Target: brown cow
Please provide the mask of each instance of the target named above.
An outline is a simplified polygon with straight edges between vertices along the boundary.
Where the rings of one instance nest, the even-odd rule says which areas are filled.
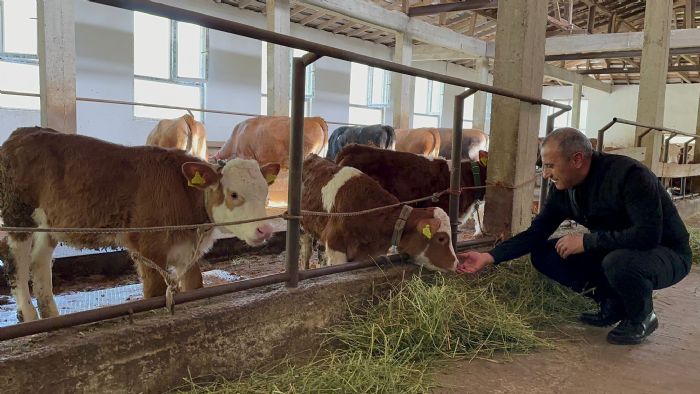
[[[399,129],[395,130],[396,138],[396,151],[407,152],[422,155],[429,157],[438,157],[440,152],[441,142],[441,137],[439,131],[435,128],[418,128],[414,129]]]
[[[287,116],[258,116],[246,120],[236,125],[230,137],[218,152],[214,155],[214,159],[226,160],[232,158],[254,159],[261,164],[274,163],[280,163],[282,168],[289,169],[289,143],[291,118]],[[303,146],[304,158],[311,154],[319,154],[326,149],[328,141],[328,125],[322,117],[304,117],[304,141]]]
[[[290,117],[286,116],[258,116],[244,121],[236,125],[230,137],[212,159],[228,159],[234,157],[257,160],[261,165],[269,163],[280,163],[282,167],[279,176],[270,187],[269,200],[269,205],[286,205],[288,193],[289,147]],[[328,125],[322,117],[304,117],[304,141],[303,146],[304,158],[311,154],[317,154],[324,155],[328,145]]]
[[[312,154],[303,162],[303,184],[302,209],[306,210],[326,212],[354,212],[398,203],[397,199],[378,184],[375,180],[352,167],[341,167],[331,161]],[[358,216],[339,217],[303,216],[302,225],[307,233],[325,244],[326,261],[330,264],[338,264],[350,261],[365,260],[386,254],[390,247],[396,225],[403,208],[400,206]],[[397,233],[398,252],[412,256],[416,263],[430,269],[445,271],[455,271],[457,260],[452,246],[449,218],[441,208],[414,208],[408,214],[402,233]],[[310,251],[306,251],[302,254],[310,257]]]
[[[462,147],[461,158],[475,161],[479,161],[479,150],[488,151],[488,135],[481,130],[475,129],[463,129],[462,136]],[[447,159],[451,159],[452,149],[452,139],[453,129],[449,128],[440,128],[438,129],[441,139],[440,152],[439,156]]]
[[[407,201],[424,197],[448,189],[450,185],[450,178],[449,161],[442,159],[432,159],[406,152],[389,151],[361,145],[353,144],[345,147],[335,160],[339,165],[353,167],[372,177],[386,190],[402,201]],[[488,153],[480,150],[480,160],[474,163],[478,163],[478,174],[474,173],[473,162],[466,160],[461,161],[461,187],[484,186],[487,178],[487,168],[486,164]],[[464,222],[474,211],[476,199],[482,199],[485,189],[470,189],[463,191],[460,199],[459,212],[460,221]],[[416,207],[427,207],[432,206],[439,207],[448,212],[449,207],[449,194],[443,194],[436,203],[431,200],[416,203]],[[482,232],[477,219],[475,221],[478,235]]]
[[[262,167],[252,160],[231,160],[221,167],[204,162],[181,151],[150,146],[128,147],[107,142],[86,136],[60,133],[50,129],[33,127],[16,129],[0,148],[0,208],[4,223],[9,226],[51,228],[109,228],[184,225],[238,221],[266,216],[264,202],[268,188],[265,178],[279,172],[278,163]],[[12,293],[16,300],[20,322],[38,319],[29,294],[30,274],[42,318],[57,316],[58,312],[53,296],[51,270],[52,253],[59,241],[80,248],[123,247],[144,256],[163,268],[172,267],[181,278],[181,289],[188,290],[203,286],[201,272],[196,263],[189,271],[183,272],[193,258],[198,260],[212,246],[219,231],[229,232],[251,245],[260,245],[273,234],[270,222],[254,223],[224,226],[202,234],[200,246],[195,246],[200,239],[197,230],[115,233],[12,233],[7,236],[10,252],[4,259]],[[154,269],[138,264],[145,298],[165,294],[167,284]]]
[[[194,156],[206,161],[207,159],[207,140],[205,127],[202,123],[197,121],[190,114],[186,114],[178,118],[160,120],[147,137],[147,145],[159,146],[167,148],[175,148],[183,150]]]

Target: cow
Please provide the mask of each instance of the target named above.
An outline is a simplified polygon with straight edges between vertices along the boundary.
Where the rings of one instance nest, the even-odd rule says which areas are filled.
[[[290,128],[291,119],[287,116],[258,116],[244,121],[236,125],[230,137],[212,158],[214,160],[228,159],[234,157],[246,159],[254,159],[262,165],[270,163],[281,163],[281,170],[277,178],[270,187],[268,205],[287,205],[288,187]],[[320,117],[304,117],[304,133],[303,152],[305,158],[310,154],[325,154],[328,142],[328,127],[326,121]]]
[[[396,129],[396,143],[395,150],[398,151],[407,152],[422,155],[429,157],[438,157],[440,153],[441,141],[441,137],[439,131],[435,128],[418,128],[414,129]]]
[[[488,135],[481,130],[475,129],[463,129],[462,134],[461,159],[468,159],[472,161],[479,161],[479,150],[488,151]],[[440,134],[441,140],[439,156],[447,159],[451,159],[452,151],[452,139],[453,129],[449,128],[441,128],[437,129]]]
[[[385,189],[401,201],[407,201],[421,198],[450,188],[450,169],[451,163],[444,159],[432,159],[410,153],[384,150],[366,146],[353,144],[345,147],[336,158],[336,163],[342,166],[349,166],[357,169],[373,178]],[[480,160],[474,162],[467,160],[461,160],[461,187],[484,186],[487,178],[487,164],[488,152],[480,151]],[[463,222],[475,212],[475,201],[483,199],[485,189],[469,189],[462,191],[458,212],[460,221]],[[449,194],[443,194],[436,202],[429,200],[417,203],[413,206],[420,207],[438,206],[445,211],[449,211]],[[479,225],[480,218],[475,218],[476,235],[481,235],[483,229]]]
[[[395,147],[396,139],[393,127],[386,125],[377,124],[368,126],[343,126],[336,129],[330,136],[326,158],[333,161],[343,147],[351,143],[355,143],[393,150]]]
[[[446,272],[455,270],[457,261],[451,240],[450,222],[446,213],[440,208],[415,208],[397,206],[358,216],[335,216],[331,217],[304,215],[301,221],[306,237],[310,235],[324,244],[327,263],[331,265],[354,261],[363,261],[386,254],[391,246],[397,246],[397,251],[411,256],[416,263],[429,269]],[[304,161],[302,176],[303,181],[302,210],[333,213],[342,212],[353,212],[396,204],[400,201],[382,187],[374,180],[353,167],[342,167],[331,161],[312,154]],[[310,251],[302,251],[302,256],[310,256]],[[392,239],[396,239],[395,245],[392,245]],[[304,242],[309,247],[311,242]]]
[[[148,145],[159,146],[167,148],[175,148],[183,150],[194,156],[206,161],[207,159],[207,139],[205,127],[201,122],[195,120],[191,114],[186,114],[178,118],[160,120],[149,134],[146,143]]]
[[[230,160],[223,166],[217,166],[198,159],[180,150],[149,146],[128,147],[81,135],[60,133],[48,128],[30,127],[16,129],[0,148],[0,210],[6,226],[49,228],[127,228],[157,226],[193,225],[247,220],[266,216],[264,201],[269,186],[265,179],[279,172],[279,163],[261,167],[253,160]],[[273,230],[269,221],[217,227],[212,231],[199,231],[195,229],[147,232],[93,233],[58,232],[10,233],[7,238],[8,254],[4,259],[10,287],[16,301],[19,321],[30,321],[38,319],[29,292],[30,274],[41,318],[57,316],[58,312],[53,296],[51,269],[52,254],[59,241],[75,247],[95,249],[122,247],[150,260],[162,268],[172,267],[180,278],[180,288],[185,291],[202,287],[202,274],[196,263],[186,272],[187,265],[200,258],[210,248],[221,231],[231,233],[251,246],[262,245],[271,235]],[[143,286],[143,297],[148,298],[165,294],[167,285],[158,272],[137,260],[137,266]]]

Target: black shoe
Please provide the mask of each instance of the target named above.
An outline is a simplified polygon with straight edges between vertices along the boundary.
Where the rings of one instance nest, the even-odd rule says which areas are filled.
[[[603,327],[612,325],[622,320],[625,316],[625,311],[621,301],[610,299],[606,299],[601,303],[600,310],[596,312],[583,312],[580,316],[581,321],[586,324],[599,327]]]
[[[624,320],[616,327],[608,333],[607,338],[608,342],[614,344],[639,344],[648,336],[658,328],[658,320],[653,310],[645,317],[645,318],[642,322],[636,323],[630,320]]]

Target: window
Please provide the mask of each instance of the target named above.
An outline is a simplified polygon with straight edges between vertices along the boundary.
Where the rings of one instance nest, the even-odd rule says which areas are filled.
[[[588,100],[582,98],[581,101],[580,116],[579,125],[578,129],[585,133],[586,132],[587,122]],[[565,127],[571,127],[571,120],[572,110],[559,116],[555,119],[554,128]],[[552,100],[556,102],[567,105],[572,106],[573,100]],[[557,108],[552,107],[548,107],[547,114],[548,116],[554,113]]]
[[[440,122],[444,89],[444,84],[439,82],[428,80],[423,78],[415,77],[415,84],[414,108],[413,125],[414,128],[423,127],[438,127]]]
[[[262,42],[261,71],[261,115],[267,115],[267,42]],[[313,63],[306,67],[305,84],[305,95],[304,112],[305,116],[309,115],[311,108],[311,101],[314,95],[315,85],[315,65]],[[292,57],[300,57],[306,54],[308,52],[298,49],[293,49],[292,53]],[[290,77],[292,74],[292,63],[290,60]],[[291,117],[291,98],[290,99],[289,106],[289,112]],[[292,87],[290,82],[290,97],[291,97],[292,92]]]
[[[350,106],[349,111],[349,123],[356,124],[379,124],[384,122],[384,112],[389,105],[390,95],[390,74],[385,70],[351,62]]]
[[[0,89],[4,90],[40,94],[39,72],[37,50],[37,14],[36,1],[18,0],[0,0],[0,75],[5,77],[0,78]],[[40,99],[36,97],[5,95],[0,95],[0,107],[23,109],[40,110]]]
[[[473,128],[474,110],[474,94],[465,99],[464,103],[463,116],[463,129],[469,129]]]
[[[195,108],[202,108],[206,78],[207,48],[207,30],[199,26],[142,13],[134,12],[134,101],[139,102]],[[138,106],[134,106],[134,116],[153,119],[173,118],[182,115],[183,110]],[[196,119],[202,120],[202,112],[194,112]]]

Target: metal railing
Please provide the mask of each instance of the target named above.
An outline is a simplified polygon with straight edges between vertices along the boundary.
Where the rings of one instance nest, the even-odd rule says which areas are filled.
[[[681,158],[677,163],[686,165],[687,161],[689,144],[693,141],[700,139],[700,135],[681,131],[675,129],[644,124],[637,122],[615,117],[598,131],[598,143],[597,150],[602,153],[605,134],[616,123],[629,125],[646,129],[635,137],[635,147],[641,147],[643,138],[652,131],[662,132],[663,143],[661,153],[663,162],[667,163],[669,158],[670,140],[677,136],[683,136],[691,138],[685,142],[682,149],[683,154]],[[681,184],[680,188],[681,198],[686,198],[687,177],[681,177]]]
[[[305,279],[377,265],[375,261],[352,263],[299,272],[299,255],[301,200],[301,171],[303,155],[303,111],[305,68],[316,60],[323,56],[359,63],[395,72],[433,80],[469,89],[455,97],[455,112],[453,133],[451,190],[461,190],[460,176],[463,106],[464,99],[478,90],[512,98],[532,104],[552,106],[561,109],[548,117],[547,133],[551,132],[556,117],[571,109],[570,106],[462,79],[444,75],[331,47],[235,22],[150,1],[122,0],[89,0],[93,2],[130,10],[143,12],[171,19],[195,24],[208,28],[261,40],[276,44],[305,50],[309,53],[300,58],[294,58],[292,74],[292,110],[290,132],[290,163],[288,200],[286,272],[230,284],[198,289],[173,296],[176,304],[271,284],[285,282],[287,287],[296,287],[300,279]],[[165,305],[165,297],[156,297],[149,299],[26,323],[0,329],[0,340],[131,314],[136,312],[159,308]],[[457,224],[459,193],[451,193],[449,215],[452,223]],[[493,246],[494,239],[487,239],[457,244],[457,249]],[[393,255],[379,260],[389,262],[406,261],[405,256]],[[453,242],[456,241],[456,226],[453,225]],[[528,183],[519,185],[502,187],[518,188]]]

